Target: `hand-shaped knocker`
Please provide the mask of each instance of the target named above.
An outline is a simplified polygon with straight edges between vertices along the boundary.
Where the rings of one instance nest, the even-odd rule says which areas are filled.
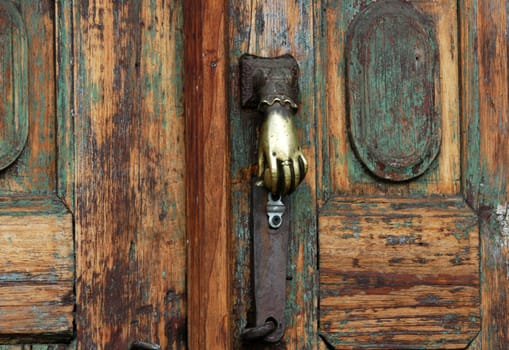
[[[287,97],[282,96],[275,97],[271,100],[262,100],[259,108],[263,110],[266,116],[261,128],[258,151],[258,176],[263,178],[264,186],[273,193],[278,194],[285,195],[293,192],[303,179],[307,171],[308,166],[297,139],[295,128],[292,118],[294,109],[296,110],[296,104]]]
[[[294,58],[288,55],[275,58],[263,58],[251,55],[244,55],[241,59],[242,67],[241,71],[242,93],[243,107],[255,107],[265,115],[264,120],[260,129],[258,153],[258,176],[262,178],[265,187],[274,194],[285,195],[291,193],[298,186],[305,176],[308,166],[297,139],[294,123],[292,119],[297,109],[298,87],[298,65]]]

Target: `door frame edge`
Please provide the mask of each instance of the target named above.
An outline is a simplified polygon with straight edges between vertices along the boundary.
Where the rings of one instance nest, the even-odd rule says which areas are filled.
[[[222,0],[212,1],[184,1],[184,101],[186,157],[186,213],[187,253],[187,273],[188,349],[230,349],[232,345],[231,326],[231,290],[230,217],[229,163],[227,69],[226,1]]]

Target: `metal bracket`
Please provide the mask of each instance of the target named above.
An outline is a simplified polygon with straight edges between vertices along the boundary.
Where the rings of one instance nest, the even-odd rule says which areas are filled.
[[[252,186],[253,251],[254,273],[255,315],[256,319],[254,327],[246,328],[243,333],[243,339],[248,340],[262,339],[267,342],[277,342],[282,338],[285,328],[284,312],[286,304],[286,271],[288,251],[289,227],[289,220],[281,220],[277,229],[271,228],[267,219],[266,205],[271,202],[269,194],[264,187],[259,185],[260,179],[254,179]],[[277,202],[284,206],[280,198]]]
[[[253,55],[245,54],[240,58],[241,84],[241,95],[242,107],[247,108],[258,108],[262,99],[268,100],[272,97],[279,97],[284,96],[293,103],[295,109],[299,101],[299,89],[298,85],[299,69],[296,60],[290,55],[285,55],[273,58],[260,57]]]
[[[281,200],[281,196],[276,196],[269,192],[268,199],[266,208],[268,219],[269,225],[271,229],[277,229],[281,227],[283,220],[283,215],[286,208],[284,204]]]

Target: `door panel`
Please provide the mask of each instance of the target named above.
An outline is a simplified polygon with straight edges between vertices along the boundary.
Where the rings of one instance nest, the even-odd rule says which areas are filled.
[[[0,36],[2,71],[2,88],[0,92],[0,153],[1,157],[0,188],[0,258],[2,262],[0,270],[0,343],[69,341],[73,335],[74,307],[74,265],[73,218],[68,206],[72,204],[72,191],[65,190],[71,186],[66,175],[71,172],[72,162],[69,152],[72,148],[72,137],[68,115],[58,108],[69,95],[57,88],[56,78],[60,75],[56,72],[55,51],[55,12],[61,8],[52,1],[0,1]],[[67,66],[63,63],[60,69],[65,70]],[[56,94],[61,98],[57,103]]]
[[[323,92],[325,109],[318,116],[321,131],[318,144],[323,146],[323,177],[319,177],[319,190],[330,195],[323,196],[325,203],[319,210],[320,330],[327,341],[335,346],[363,346],[385,348],[465,348],[480,330],[479,259],[478,219],[461,196],[461,160],[469,150],[461,142],[462,123],[459,100],[458,7],[451,1],[415,2],[410,5],[397,0],[370,4],[344,1],[329,4],[322,19],[325,28],[322,34],[322,60],[326,78]]]
[[[71,339],[73,328],[74,295],[73,291],[74,269],[74,258],[72,234],[72,216],[58,198],[53,200],[39,197],[25,197],[13,199],[3,199],[0,206],[0,219],[2,223],[0,227],[0,243],[3,248],[1,253],[4,263],[0,268],[1,283],[0,288],[0,308],[1,312],[0,323],[1,335],[4,342],[39,341]]]
[[[381,195],[421,197],[434,192],[458,199],[478,215],[482,250],[481,272],[482,276],[482,332],[470,345],[470,349],[505,349],[508,343],[508,291],[507,206],[508,191],[506,170],[508,163],[508,112],[507,21],[507,4],[505,0],[473,1],[463,0],[458,2],[457,19],[450,22],[443,20],[442,28],[459,25],[459,31],[451,31],[449,42],[454,44],[440,49],[441,60],[451,50],[459,49],[459,55],[450,55],[462,63],[450,73],[460,78],[461,85],[452,89],[452,93],[462,97],[456,104],[461,119],[450,125],[461,138],[460,144],[451,143],[458,153],[450,152],[451,158],[440,156],[428,173],[413,181],[397,186],[390,192],[383,183],[380,189],[370,181],[361,184],[361,188],[354,195],[364,195],[362,188],[368,188],[368,193]],[[340,166],[345,160],[335,150],[343,140],[337,139],[330,143],[324,142],[324,138],[337,124],[326,126],[322,117],[330,108],[333,116],[338,105],[325,103],[326,99],[345,100],[345,95],[333,96],[341,92],[344,85],[330,83],[328,76],[332,74],[341,78],[344,64],[340,59],[340,40],[328,42],[332,35],[328,24],[344,15],[351,20],[360,8],[364,8],[369,1],[354,1],[337,12],[344,2],[336,1],[284,1],[268,4],[261,2],[240,3],[227,1],[224,6],[229,9],[230,29],[230,55],[231,107],[230,124],[237,126],[230,128],[231,144],[223,146],[230,148],[232,156],[232,198],[233,248],[236,249],[234,280],[235,291],[232,306],[238,319],[235,329],[233,344],[239,345],[238,333],[244,324],[250,305],[249,294],[249,228],[248,187],[253,171],[252,155],[238,157],[241,148],[254,153],[255,123],[239,107],[237,63],[236,59],[249,47],[258,46],[250,52],[258,55],[301,50],[296,42],[312,33],[319,41],[314,56],[316,91],[304,93],[302,105],[311,102],[318,119],[304,117],[310,126],[306,133],[318,130],[321,135],[316,150],[317,162],[318,206],[322,207],[325,201],[335,194],[346,196],[339,190],[348,184],[349,177],[342,178],[330,165]],[[293,327],[304,319],[316,319],[315,301],[311,302],[317,291],[311,288],[304,303],[293,303],[294,293],[288,293],[289,303],[287,316],[291,327],[284,341],[287,348],[303,348],[300,339],[306,338],[310,349],[317,347],[318,339],[313,327],[300,327],[306,334],[298,338]],[[291,12],[296,16],[298,12],[313,6],[314,26],[288,36],[284,32],[301,19],[287,17],[285,7],[300,10]],[[439,1],[413,1],[425,13],[432,13],[433,7],[447,4]],[[291,252],[290,267],[297,255],[317,252],[304,243],[303,248]],[[312,223],[294,216],[292,226],[309,226],[311,232],[316,232]],[[317,269],[316,260],[308,258],[305,273],[309,277]],[[304,234],[294,239],[300,243],[304,236],[311,246],[315,239]],[[298,203],[313,213],[313,204],[304,200]],[[221,256],[213,254],[203,261],[215,262]],[[312,315],[294,318],[295,310]],[[219,45],[210,39],[207,47],[211,50]],[[315,179],[307,177],[306,181],[312,189]],[[303,269],[297,268],[297,276],[302,277]],[[431,16],[440,22],[440,15],[436,13]],[[344,23],[337,27],[346,30],[348,24]],[[444,174],[436,169],[451,169]],[[310,61],[298,61],[307,67]],[[307,85],[309,77],[300,77]],[[210,91],[211,99],[219,93]],[[340,187],[336,187],[342,180],[346,182]],[[214,14],[222,18],[220,10]],[[345,129],[338,135],[346,136]],[[300,279],[300,283],[305,286],[307,282]],[[224,325],[217,326],[218,333]],[[441,82],[448,77],[441,75]],[[305,50],[312,50],[309,44]],[[320,342],[321,349],[326,343]]]
[[[435,198],[426,200],[362,197],[340,197],[329,200],[320,211],[320,330],[329,343],[337,345],[368,346],[382,348],[465,348],[480,330],[479,300],[479,258],[478,221],[476,216],[461,198]]]
[[[367,4],[360,5],[356,2],[339,1],[328,4],[318,20],[322,23],[319,56],[322,65],[320,71],[325,76],[318,88],[325,107],[317,113],[320,133],[317,142],[321,146],[323,161],[322,169],[323,175],[317,178],[320,183],[319,190],[326,193],[338,193],[405,196],[412,195],[429,195],[433,194],[452,195],[459,193],[461,180],[460,171],[460,131],[461,123],[460,118],[458,64],[458,29],[457,6],[451,1],[413,2],[422,14],[426,14],[435,32],[438,49],[439,80],[435,77],[437,90],[434,99],[435,113],[440,114],[441,130],[440,154],[424,175],[411,181],[385,183],[365,168],[353,149],[349,137],[347,121],[351,118],[347,103],[349,99],[346,76],[347,72],[346,57],[348,29],[354,19]],[[389,128],[383,125],[377,126],[373,118],[373,128]],[[363,100],[364,105],[369,106],[370,100]],[[417,74],[409,67],[408,74]],[[389,81],[384,89],[391,89]],[[393,92],[398,93],[396,83]],[[395,106],[404,109],[404,104]],[[398,41],[396,36],[390,40]],[[402,128],[401,124],[393,127]],[[389,140],[383,142],[390,145]],[[378,63],[373,59],[372,64]],[[408,127],[408,123],[402,126]]]
[[[28,84],[27,107],[29,111],[28,139],[21,155],[0,174],[0,237],[2,266],[0,270],[0,342],[17,343],[63,342],[67,345],[0,345],[1,349],[17,350],[38,349],[127,349],[135,339],[160,345],[164,348],[186,348],[186,263],[183,89],[182,51],[182,3],[161,1],[116,3],[93,1],[12,1],[20,13],[27,30]],[[3,83],[2,108],[6,106],[13,87],[5,82],[15,62],[7,50],[2,50]],[[1,141],[13,142],[15,133],[3,129],[14,117],[0,115]],[[73,237],[72,208],[76,208],[76,237]],[[75,278],[74,243],[78,251]],[[11,0],[2,0],[0,5],[11,4]],[[2,48],[13,48],[7,42]],[[78,195],[74,203],[75,187]],[[78,141],[74,148],[74,135]]]

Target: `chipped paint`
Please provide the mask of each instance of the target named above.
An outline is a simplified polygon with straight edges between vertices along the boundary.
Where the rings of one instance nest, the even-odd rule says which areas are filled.
[[[499,226],[500,238],[500,244],[506,251],[509,250],[509,206],[506,202],[505,204],[498,204],[495,212],[497,221]],[[506,277],[509,281],[509,258],[506,258],[505,261]]]
[[[1,2],[0,22],[4,27],[9,26],[9,31],[5,27],[0,35],[0,45],[3,53],[10,53],[10,55],[2,55],[0,99],[1,99],[0,110],[2,131],[0,142],[0,170],[4,169],[13,163],[20,155],[27,141],[29,126],[28,110],[30,101],[28,101],[28,56],[27,33],[21,15],[13,4],[9,2]]]
[[[428,16],[417,10],[412,4],[393,0],[389,0],[382,3],[376,2],[368,6],[353,19],[348,29],[346,55],[349,137],[356,154],[365,166],[378,177],[394,181],[402,181],[415,178],[427,171],[439,152],[441,139],[439,60],[438,49],[435,30]]]
[[[506,204],[498,204],[495,212],[496,216],[496,220],[497,220],[500,227],[500,232],[502,240],[502,245],[507,248],[509,248],[509,206],[506,202]],[[508,272],[509,274],[509,269]]]
[[[0,193],[3,197],[0,206],[0,238],[3,242],[2,254],[7,261],[0,274],[4,291],[1,298],[2,314],[0,338],[28,342],[69,341],[73,334],[74,286],[74,263],[72,218],[69,212],[73,204],[67,195],[57,191],[57,183],[73,188],[69,177],[64,179],[63,174],[69,174],[72,158],[66,158],[73,150],[71,145],[72,135],[66,121],[56,120],[60,117],[67,119],[68,115],[60,109],[62,100],[55,98],[57,91],[70,91],[70,87],[56,78],[59,74],[57,60],[62,56],[55,40],[57,33],[64,32],[63,23],[70,18],[69,4],[63,7],[61,1],[40,1],[36,3],[23,0],[18,0],[13,3],[19,12],[28,44],[23,52],[11,51],[16,54],[14,72],[26,90],[24,95],[31,100],[15,97],[22,105],[15,107],[22,112],[26,110],[28,121],[18,120],[18,125],[29,124],[27,143],[16,161],[1,173],[0,180]],[[16,317],[25,319],[27,324],[23,326],[21,331],[15,329],[20,323],[9,323],[9,302],[4,299],[8,296],[16,298]],[[20,71],[16,64],[25,65],[26,72]],[[62,22],[55,22],[57,11]],[[19,44],[19,38],[14,38],[13,42],[15,46]],[[56,129],[60,121],[67,126]],[[13,336],[8,333],[21,333],[21,336]],[[7,1],[1,7],[11,6]],[[38,329],[32,330],[30,324]],[[56,345],[60,350],[65,347]],[[65,42],[67,48],[71,42]],[[5,289],[12,288],[10,292]]]

